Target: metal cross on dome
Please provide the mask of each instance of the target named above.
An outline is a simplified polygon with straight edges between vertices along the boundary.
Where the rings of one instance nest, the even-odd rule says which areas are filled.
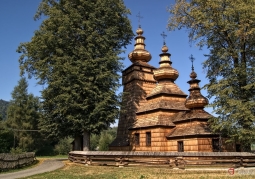
[[[139,18],[138,19],[139,28],[141,28],[140,20],[144,17],[140,15],[140,12],[135,16]]]
[[[167,44],[165,43],[165,39],[167,36],[163,30],[163,33],[159,34],[163,37],[163,45]]]
[[[191,56],[188,58],[191,60],[192,64],[192,71],[194,71],[194,68],[193,63],[195,60],[195,59],[191,53]]]

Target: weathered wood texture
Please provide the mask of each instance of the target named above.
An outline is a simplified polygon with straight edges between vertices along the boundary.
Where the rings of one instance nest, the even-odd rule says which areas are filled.
[[[161,128],[157,128],[155,129],[139,129],[132,131],[131,135],[130,136],[131,150],[134,151],[168,151],[167,141],[166,137],[165,137],[168,132],[169,134],[170,129]],[[147,133],[150,132],[151,134],[151,145],[147,145],[146,142],[146,133]],[[134,140],[136,139],[134,137],[136,133],[139,133],[140,137],[139,145],[135,144]]]
[[[126,146],[129,144],[128,137],[129,133],[128,129],[134,122],[136,117],[136,113],[139,106],[145,101],[148,94],[155,86],[156,82],[153,77],[152,69],[155,67],[149,66],[145,67],[140,64],[134,64],[130,66],[130,67],[123,71],[123,86],[124,84],[121,112],[118,127],[116,140],[115,138],[114,142],[109,146],[110,150],[130,150],[130,147]]]
[[[0,169],[1,171],[11,169],[17,168],[28,165],[34,162],[35,158],[35,153],[33,152],[29,152],[31,153],[15,154],[8,154],[4,153],[0,154]]]
[[[184,168],[187,166],[196,166],[205,165],[214,166],[237,167],[250,167],[255,166],[255,154],[242,152],[131,152],[109,151],[105,152],[93,151],[73,151],[69,153],[69,161],[90,165],[114,165],[118,166],[133,165],[167,165],[174,168]]]
[[[185,152],[213,152],[212,141],[212,137],[205,138],[207,137],[200,137],[185,138],[185,136],[181,138],[169,140],[167,140],[165,136],[172,131],[172,129],[161,127],[156,127],[158,128],[140,129],[139,129],[131,131],[130,139],[131,147],[130,145],[130,150],[135,151],[167,151],[174,152],[178,151],[178,141],[183,141],[184,151]],[[223,143],[222,151],[226,151],[233,152],[235,151],[235,147],[231,144],[226,144],[224,139],[222,139]],[[149,146],[146,145],[146,135],[147,131],[151,133],[151,145]],[[138,134],[139,133],[139,143],[138,146],[135,142],[135,135]],[[184,126],[188,124],[184,124],[183,124]]]

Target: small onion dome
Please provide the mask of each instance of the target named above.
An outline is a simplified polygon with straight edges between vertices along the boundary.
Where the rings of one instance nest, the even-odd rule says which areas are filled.
[[[140,61],[149,62],[151,59],[152,58],[151,55],[147,50],[143,49],[139,49],[135,50],[130,53],[129,52],[128,58],[129,58],[131,62],[135,63],[136,61]]]
[[[178,71],[171,66],[172,62],[171,63],[170,58],[171,54],[166,52],[168,52],[168,47],[164,44],[161,50],[162,50],[162,53],[158,56],[160,56],[160,63],[159,61],[160,67],[158,69],[154,70],[154,78],[156,81],[170,79],[171,81],[175,81],[178,77],[179,75]]]
[[[190,90],[189,88],[190,93],[189,97],[186,99],[185,104],[186,108],[192,109],[195,108],[203,108],[209,103],[208,99],[201,94],[199,84],[200,80],[196,79],[197,75],[194,71],[194,69],[192,66],[192,71],[190,75],[191,80],[186,83],[189,83],[190,85]]]
[[[200,90],[196,92],[194,91],[193,95],[192,92],[191,92],[190,96],[186,99],[185,103],[185,107],[190,109],[197,108],[203,108],[207,105],[208,105],[209,102],[207,98],[205,98],[202,94],[201,96]],[[196,93],[198,94],[195,94]]]
[[[164,68],[159,68],[153,71],[154,73],[154,79],[157,81],[164,79],[172,79],[170,80],[174,81],[178,78],[179,74],[177,70],[171,67],[162,67]]]
[[[132,52],[128,54],[128,59],[129,57],[130,61],[134,63],[138,61],[149,62],[151,59],[152,58],[150,53],[146,50],[145,49],[145,42],[144,44],[145,37],[142,36],[143,32],[143,30],[139,27],[136,32],[138,36],[135,37],[135,48]]]

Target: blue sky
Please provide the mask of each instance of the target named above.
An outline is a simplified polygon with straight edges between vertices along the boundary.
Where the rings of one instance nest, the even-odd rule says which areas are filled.
[[[160,35],[164,30],[166,34],[166,43],[171,54],[172,66],[179,71],[179,77],[176,81],[177,85],[186,93],[188,94],[189,85],[187,83],[191,69],[191,64],[189,57],[192,53],[195,58],[194,66],[198,77],[201,81],[200,85],[201,87],[209,81],[205,77],[206,74],[202,68],[202,63],[206,58],[202,55],[206,53],[206,51],[199,50],[194,44],[190,44],[188,38],[188,33],[184,30],[171,32],[167,31],[167,23],[170,15],[167,11],[167,7],[174,3],[174,0],[124,0],[125,5],[130,9],[132,14],[129,16],[134,33],[138,27],[138,18],[136,17],[139,12],[143,18],[140,21],[142,28],[144,32],[146,48],[151,54],[152,58],[149,63],[155,67],[159,67],[159,56],[163,42],[163,37]],[[0,3],[0,85],[0,99],[7,100],[7,101],[11,100],[11,93],[20,78],[19,73],[19,65],[18,60],[20,55],[15,51],[21,42],[28,42],[34,34],[34,31],[39,28],[40,21],[34,21],[33,17],[41,0],[1,0]],[[41,86],[37,85],[35,80],[28,80],[29,84],[29,93],[32,93],[37,96],[40,96]],[[127,57],[128,53],[134,49],[134,42],[133,40],[126,50],[124,64],[127,68],[131,63]],[[206,90],[201,92],[206,96]]]

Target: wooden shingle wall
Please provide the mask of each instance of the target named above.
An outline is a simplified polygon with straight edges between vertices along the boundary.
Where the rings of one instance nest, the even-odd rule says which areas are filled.
[[[167,141],[166,137],[165,137],[167,133],[169,133],[171,129],[168,129],[161,127],[157,128],[146,129],[139,129],[132,131],[130,136],[131,148],[132,151],[167,151],[168,146],[167,145]],[[149,146],[146,145],[146,133],[147,133],[150,132],[151,134],[151,145]],[[139,133],[140,137],[140,144],[138,145],[135,144],[134,139],[134,135],[137,133]]]
[[[129,142],[129,133],[128,129],[134,122],[136,118],[136,114],[138,107],[142,105],[146,101],[146,97],[151,90],[155,87],[156,81],[154,80],[152,70],[155,67],[149,66],[143,66],[134,64],[130,66],[130,67],[123,71],[123,80],[122,82],[124,86],[123,91],[123,95],[121,111],[117,132],[117,136],[113,143],[110,146],[110,150],[130,150],[130,146],[127,146]]]

